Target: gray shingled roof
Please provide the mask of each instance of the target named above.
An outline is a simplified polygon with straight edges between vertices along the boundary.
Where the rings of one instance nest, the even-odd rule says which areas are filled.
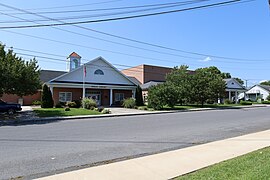
[[[266,85],[260,85],[262,84],[258,85],[259,86],[264,89],[268,91],[269,93],[270,91],[270,86]]]
[[[42,83],[48,82],[49,81],[63,74],[68,73],[64,71],[45,70],[41,70],[40,73],[40,79]]]
[[[133,83],[137,85],[141,85],[140,81],[136,78],[134,77],[128,76],[128,77]]]
[[[146,83],[141,85],[142,90],[148,90],[151,86],[155,86],[159,84],[164,83],[165,82],[157,81],[150,81]]]

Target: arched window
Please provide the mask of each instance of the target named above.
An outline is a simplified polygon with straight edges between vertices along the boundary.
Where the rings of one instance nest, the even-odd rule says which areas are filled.
[[[94,74],[99,75],[104,75],[104,72],[102,70],[98,69],[94,72]]]

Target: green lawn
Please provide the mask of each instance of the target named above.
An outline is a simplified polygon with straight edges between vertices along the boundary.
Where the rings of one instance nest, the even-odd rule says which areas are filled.
[[[175,178],[175,180],[202,180],[200,179],[207,180],[244,180],[266,180],[270,179],[270,147],[250,153],[231,160],[225,161],[220,163],[201,170],[197,171],[193,173],[182,176]]]
[[[40,117],[47,117],[64,116],[70,116],[87,115],[97,115],[102,113],[96,111],[90,110],[79,108],[70,108],[70,111],[65,111],[64,108],[37,108],[39,109],[34,109],[34,112]]]

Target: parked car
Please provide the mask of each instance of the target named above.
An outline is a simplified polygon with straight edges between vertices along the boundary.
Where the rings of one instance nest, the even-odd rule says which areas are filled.
[[[11,115],[12,114],[13,114],[17,111],[21,111],[22,109],[20,104],[14,103],[8,103],[2,100],[0,100],[0,112],[6,112]]]

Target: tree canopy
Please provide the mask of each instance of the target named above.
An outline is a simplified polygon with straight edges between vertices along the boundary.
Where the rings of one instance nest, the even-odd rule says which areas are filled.
[[[160,109],[166,105],[172,107],[178,104],[182,105],[184,103],[195,103],[203,105],[207,102],[217,102],[218,98],[222,98],[225,93],[226,84],[223,78],[221,71],[216,67],[200,68],[195,70],[195,72],[189,71],[187,66],[182,65],[182,66],[174,68],[171,73],[167,74],[166,78],[166,82],[150,88],[148,94],[148,105],[153,107],[155,109]]]
[[[264,81],[259,84],[263,85],[267,85],[270,86],[270,80],[266,81]]]
[[[34,94],[41,86],[41,85],[39,77],[39,68],[35,59],[30,60],[26,61],[19,57],[14,53],[12,49],[5,51],[5,46],[1,44],[0,45],[0,95],[1,97],[4,93],[11,94],[15,94],[19,96],[30,95]]]

